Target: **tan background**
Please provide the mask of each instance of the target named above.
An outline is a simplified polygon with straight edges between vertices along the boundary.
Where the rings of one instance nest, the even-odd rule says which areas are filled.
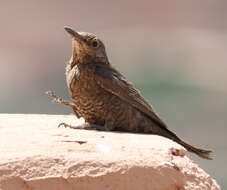
[[[227,155],[226,130],[227,116],[227,89],[226,85],[227,79],[227,1],[212,0],[190,1],[175,0],[167,1],[147,1],[143,0],[137,1],[81,1],[76,0],[60,1],[10,1],[0,0],[0,21],[1,27],[0,34],[0,93],[0,113],[38,113],[69,114],[70,110],[54,104],[47,98],[44,92],[50,89],[55,90],[58,95],[68,99],[68,92],[65,84],[64,71],[65,64],[71,55],[71,42],[69,36],[63,31],[63,26],[68,25],[82,31],[87,31],[95,33],[105,42],[110,61],[129,78],[149,101],[153,104],[155,108],[174,131],[193,144],[214,149],[216,156],[214,161],[206,161],[193,157],[204,169],[214,177],[223,188],[227,188],[226,177],[227,169],[226,165]]]

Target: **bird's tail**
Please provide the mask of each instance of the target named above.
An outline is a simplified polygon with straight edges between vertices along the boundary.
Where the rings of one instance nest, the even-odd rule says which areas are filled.
[[[177,141],[177,142],[187,149],[189,151],[196,154],[200,157],[208,160],[212,160],[211,156],[209,155],[213,152],[210,150],[206,150],[195,147],[181,140],[179,141]]]
[[[177,135],[166,128],[164,130],[163,127],[161,131],[160,131],[162,136],[166,137],[176,142],[181,145],[189,151],[193,153],[194,153],[200,157],[208,160],[212,160],[211,156],[209,155],[213,152],[210,150],[206,150],[195,147],[187,143],[180,139]]]

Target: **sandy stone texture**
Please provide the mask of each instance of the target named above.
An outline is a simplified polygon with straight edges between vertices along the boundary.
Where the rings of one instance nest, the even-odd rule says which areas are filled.
[[[113,190],[219,190],[220,188],[213,179],[200,168],[190,159],[187,151],[181,146],[168,139],[154,135],[135,134],[115,132],[108,132],[80,130],[76,130],[65,128],[56,128],[60,122],[66,122],[75,125],[85,121],[76,119],[73,115],[46,115],[0,114],[0,190],[51,190],[98,190],[102,189]]]

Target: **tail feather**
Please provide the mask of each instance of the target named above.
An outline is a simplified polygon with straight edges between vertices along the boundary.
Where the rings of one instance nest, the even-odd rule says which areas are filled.
[[[211,156],[209,155],[213,152],[210,150],[206,150],[198,148],[188,144],[180,139],[177,141],[175,142],[177,142],[187,149],[189,151],[196,154],[200,157],[208,160],[212,160]]]
[[[168,138],[176,142],[181,145],[189,151],[193,153],[194,153],[200,157],[208,160],[212,160],[211,156],[210,154],[214,151],[208,150],[206,150],[195,147],[187,143],[182,140],[174,133],[169,130],[170,129],[165,128],[163,132],[163,127],[160,134],[160,135]]]

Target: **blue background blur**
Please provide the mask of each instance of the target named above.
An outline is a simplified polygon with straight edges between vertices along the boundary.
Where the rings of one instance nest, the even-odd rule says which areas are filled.
[[[192,155],[193,159],[206,171],[214,177],[223,189],[227,188],[227,142],[226,138],[227,128],[227,23],[227,0],[210,0],[188,1],[177,0],[165,1],[143,0],[137,1],[125,0],[120,2],[103,0],[97,1],[80,0],[54,1],[33,0],[7,1],[0,0],[0,21],[1,27],[0,34],[0,113],[27,113],[70,114],[70,110],[51,102],[44,92],[51,89],[65,99],[69,99],[64,73],[65,66],[71,55],[71,40],[63,29],[66,24],[80,31],[88,31],[96,34],[104,41],[111,63],[117,68],[136,86],[152,105],[172,130],[176,131],[178,135],[195,145],[215,150],[215,157],[213,161],[202,160]]]

